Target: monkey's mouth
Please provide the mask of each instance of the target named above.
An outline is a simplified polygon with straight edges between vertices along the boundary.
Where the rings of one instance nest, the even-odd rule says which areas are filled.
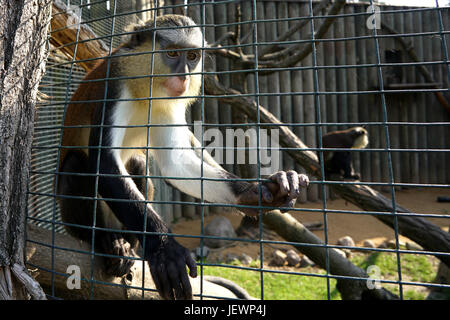
[[[187,90],[170,90],[172,91],[168,91],[168,95],[171,97],[178,97],[183,95],[186,91]]]
[[[189,86],[189,78],[187,77],[183,77],[173,76],[168,79],[164,82],[164,86],[169,97],[178,97],[183,95],[187,90]]]

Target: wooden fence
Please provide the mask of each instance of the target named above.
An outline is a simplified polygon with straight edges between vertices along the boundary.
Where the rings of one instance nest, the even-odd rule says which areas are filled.
[[[390,182],[386,127],[388,128],[393,181],[402,184],[450,184],[450,138],[449,114],[430,89],[434,85],[427,82],[400,43],[381,28],[376,30],[379,37],[375,40],[373,30],[367,27],[367,21],[370,16],[367,12],[368,4],[348,4],[327,33],[324,40],[316,42],[316,59],[311,54],[299,64],[300,69],[283,71],[267,76],[258,76],[259,102],[285,123],[312,124],[308,126],[292,126],[293,131],[311,148],[319,147],[317,136],[318,123],[316,110],[320,106],[322,133],[343,129],[363,123],[370,133],[370,143],[366,152],[354,152],[355,166],[365,182]],[[449,9],[395,7],[391,6],[380,6],[380,22],[396,30],[406,42],[411,43],[419,59],[433,76],[435,85],[448,90],[443,94],[449,99],[448,85],[449,79],[448,54],[449,43]],[[256,14],[258,49],[264,48],[264,44],[274,41],[293,24],[299,21],[293,18],[309,16],[309,1],[257,1]],[[207,42],[213,43],[227,32],[236,32],[236,25],[224,26],[236,22],[237,2],[188,7],[186,12],[200,24],[204,18]],[[204,116],[205,123],[235,123],[241,120],[228,106],[211,99],[205,99]],[[240,32],[243,36],[252,31],[252,1],[242,1],[240,5],[243,24]],[[219,72],[233,70],[238,67],[224,57],[214,57],[211,68]],[[218,75],[223,83],[240,90],[245,86],[239,82],[239,76],[227,73]],[[315,201],[321,198],[320,187],[316,185],[309,189],[302,201]],[[310,39],[310,23],[289,40]],[[302,171],[287,154],[282,154],[283,169],[295,168]],[[250,35],[243,44],[245,53],[252,53],[254,39]],[[255,93],[255,80],[247,76],[247,92]],[[256,172],[255,168],[243,170],[237,165],[232,169],[242,175]],[[201,119],[201,105],[192,110],[192,120]],[[318,88],[314,87],[314,70],[317,70]],[[165,13],[176,12],[177,8],[168,8]],[[381,82],[385,90],[392,91],[381,94]],[[322,19],[314,19],[315,26],[319,25]],[[446,39],[446,51],[440,36]],[[178,2],[166,1],[167,6]],[[380,69],[382,74],[382,81],[378,78]],[[318,91],[318,104],[314,98]],[[442,16],[442,26],[439,19],[438,13]],[[387,191],[391,188],[380,186]],[[396,189],[409,187],[404,185]],[[293,93],[280,95],[276,93]],[[386,119],[383,111],[385,105]]]
[[[443,96],[449,101],[449,60],[450,34],[449,9],[379,6],[381,23],[395,29],[407,43],[411,45],[419,60],[433,77],[433,82],[426,81],[419,69],[401,43],[382,28],[375,31],[378,37],[374,38],[374,30],[367,27],[367,20],[371,18],[367,12],[368,4],[347,4],[322,40],[315,42],[315,55],[309,55],[294,68],[286,69],[267,76],[259,75],[257,81],[251,72],[248,76],[231,71],[239,70],[239,66],[229,59],[210,54],[206,63],[208,70],[216,70],[222,83],[243,92],[258,93],[260,104],[268,109],[282,121],[289,124],[295,133],[311,148],[318,148],[318,128],[322,127],[322,133],[364,124],[370,135],[370,143],[366,151],[354,152],[355,167],[364,182],[390,182],[390,163],[392,163],[392,178],[395,183],[419,185],[450,184],[450,114],[437,98],[435,88],[444,89]],[[310,10],[308,1],[257,1],[254,9],[251,1],[194,2],[200,5],[180,6],[178,0],[166,0],[160,14],[178,12],[182,9],[198,23],[204,25],[208,43],[213,43],[229,32],[240,32],[243,53],[254,53],[255,46],[261,50],[303,17],[308,17]],[[215,99],[205,98],[193,106],[188,119],[192,121],[203,119],[208,124],[227,124],[242,123],[246,119]],[[173,204],[169,201],[196,201],[172,189],[161,181],[154,181],[157,188],[156,199],[165,202],[157,205],[169,222],[184,216],[191,217],[200,212],[200,206]],[[225,168],[245,177],[256,175],[255,166],[224,164]],[[311,39],[311,27],[310,23],[279,46],[289,46],[288,42]],[[309,188],[301,201],[318,201],[321,197],[320,187],[316,184]],[[282,153],[281,168],[303,171],[288,155]],[[89,25],[99,34],[106,34],[108,19],[101,23],[96,21]],[[107,8],[93,9],[88,18],[110,14]],[[136,14],[120,16],[120,29],[128,21],[135,21]],[[129,5],[118,10],[124,12],[140,9],[136,0]],[[323,19],[315,18],[314,23],[316,28]],[[258,21],[254,32],[255,13]],[[145,19],[145,12],[136,15]],[[230,40],[222,45],[236,44]],[[397,189],[408,187],[400,184]],[[320,14],[326,15],[325,8]],[[314,1],[313,7],[320,5]],[[37,127],[40,120],[38,112]]]

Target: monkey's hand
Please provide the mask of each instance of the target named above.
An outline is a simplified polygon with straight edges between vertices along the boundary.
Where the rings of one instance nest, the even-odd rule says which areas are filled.
[[[290,209],[293,208],[300,193],[302,187],[307,187],[309,184],[309,179],[307,175],[297,173],[296,171],[291,170],[289,171],[279,171],[267,178],[271,181],[261,183],[260,185],[256,183],[250,185],[238,198],[238,204],[243,205],[259,206],[259,190],[261,186],[261,205],[264,207],[280,207],[282,212],[286,212]],[[258,214],[258,208],[238,208],[247,215],[254,216]],[[272,209],[270,208],[262,208],[263,213]]]
[[[192,299],[192,288],[186,270],[186,264],[189,268],[189,275],[195,278],[197,275],[197,267],[196,263],[191,256],[188,250],[182,246],[172,237],[163,236],[157,249],[149,252],[146,256],[149,263],[151,274],[157,289],[162,298],[168,300],[185,300]]]

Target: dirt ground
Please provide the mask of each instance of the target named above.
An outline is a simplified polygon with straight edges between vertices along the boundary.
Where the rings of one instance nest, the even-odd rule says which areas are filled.
[[[328,230],[328,243],[335,244],[340,237],[349,235],[353,238],[356,244],[360,243],[366,239],[372,239],[379,243],[386,239],[390,240],[395,238],[394,231],[374,217],[369,215],[336,213],[327,213],[326,217]],[[448,215],[448,218],[427,218],[435,224],[448,230],[450,223],[450,203],[441,202],[437,202],[437,196],[446,196],[450,197],[450,189],[440,188],[423,188],[398,191],[395,194],[397,203],[415,213],[434,214],[443,214]],[[227,253],[233,253],[238,255],[244,252],[248,254],[254,259],[259,255],[259,244],[249,244],[244,242],[240,242],[223,250],[218,253],[222,258]],[[200,219],[196,220],[184,220],[172,226],[172,231],[177,234],[200,235]],[[324,222],[324,216],[322,212],[291,212],[291,214],[302,223],[315,222]],[[327,208],[341,210],[361,211],[358,207],[341,199],[335,200],[327,200]],[[192,238],[178,238],[178,241],[188,248],[192,249],[200,245],[200,239]],[[222,214],[229,219],[235,229],[239,226],[242,216],[236,213]],[[299,204],[298,207],[320,209],[323,207],[322,201]],[[270,252],[274,250],[277,246],[271,245],[263,248],[265,257],[270,257]],[[324,239],[324,230],[320,231],[313,231],[319,238]],[[205,225],[215,216],[209,214],[205,219]],[[399,240],[406,240],[402,236]],[[389,193],[384,196],[390,197]]]

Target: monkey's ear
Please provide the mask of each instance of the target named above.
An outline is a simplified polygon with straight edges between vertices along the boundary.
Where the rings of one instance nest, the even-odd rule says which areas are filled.
[[[128,33],[126,41],[128,47],[133,48],[146,41],[148,37],[151,37],[152,33],[152,28],[145,24],[131,24],[124,29]]]

